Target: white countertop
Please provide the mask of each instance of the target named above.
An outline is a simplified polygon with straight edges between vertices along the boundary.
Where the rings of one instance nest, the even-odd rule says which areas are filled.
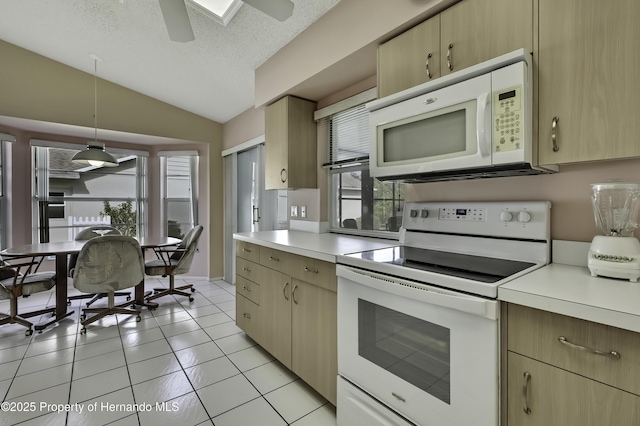
[[[335,263],[338,255],[396,246],[398,245],[398,241],[330,233],[318,233],[288,230],[277,230],[234,234],[234,239],[248,242],[295,254]]]
[[[591,276],[587,267],[553,263],[505,284],[498,289],[498,299],[504,301],[604,324],[640,333],[640,283]]]

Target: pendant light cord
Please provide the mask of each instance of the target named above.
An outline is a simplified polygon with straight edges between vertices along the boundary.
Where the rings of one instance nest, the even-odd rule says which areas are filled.
[[[97,145],[97,130],[98,132],[97,125],[98,110],[97,93],[97,59],[94,58],[94,130],[94,139]]]

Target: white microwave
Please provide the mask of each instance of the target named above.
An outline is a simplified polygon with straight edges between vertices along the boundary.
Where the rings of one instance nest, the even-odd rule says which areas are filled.
[[[557,171],[557,166],[540,167],[537,163],[537,150],[532,137],[532,59],[530,53],[521,49],[494,59],[384,98],[368,103],[371,143],[369,166],[371,176],[384,180],[396,180],[408,182],[420,182],[547,173]]]

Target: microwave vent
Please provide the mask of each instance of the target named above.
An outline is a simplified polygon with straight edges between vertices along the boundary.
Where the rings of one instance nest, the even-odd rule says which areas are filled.
[[[537,168],[533,167],[528,163],[518,163],[516,164],[493,166],[475,169],[467,169],[440,171],[431,172],[420,174],[378,177],[379,180],[386,181],[394,181],[408,183],[419,183],[449,181],[479,179],[484,179],[501,177],[524,176],[547,174],[557,171],[557,168],[551,169]]]

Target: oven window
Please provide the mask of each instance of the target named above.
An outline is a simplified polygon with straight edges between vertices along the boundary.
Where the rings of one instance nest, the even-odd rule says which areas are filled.
[[[446,328],[361,299],[358,299],[358,323],[359,355],[364,358],[448,404],[450,403],[450,330]]]

